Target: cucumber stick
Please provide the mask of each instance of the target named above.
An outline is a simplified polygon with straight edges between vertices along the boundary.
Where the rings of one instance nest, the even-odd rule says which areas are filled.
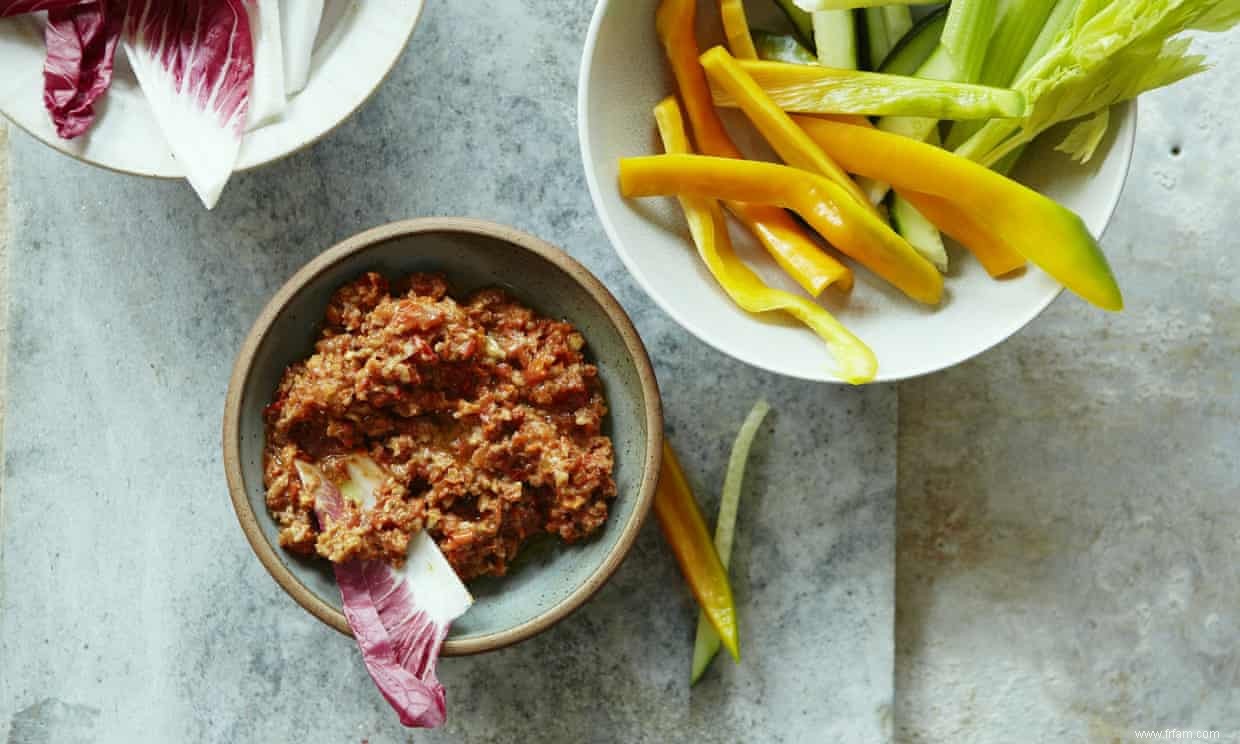
[[[792,64],[813,65],[817,64],[817,59],[811,51],[801,44],[798,38],[791,34],[778,34],[760,30],[753,30],[752,34],[756,52],[760,60],[782,62]]]
[[[788,19],[802,44],[813,52],[815,48],[813,23],[811,14],[799,8],[793,0],[775,0],[776,4]]]
[[[933,264],[940,272],[945,273],[948,269],[948,257],[941,233],[937,228],[910,203],[893,191],[888,197],[890,217],[893,229],[900,235],[921,255]],[[940,144],[937,130],[934,130],[927,141],[936,146]]]
[[[824,66],[837,69],[856,70],[860,68],[856,15],[851,9],[840,11],[820,11],[812,14],[814,37],[819,63]]]
[[[906,33],[899,37],[892,36],[896,39],[893,47],[877,70],[885,74],[906,75],[914,75],[938,47],[942,31],[946,22],[947,8],[943,7],[924,17]]]
[[[882,8],[868,8],[863,11],[866,40],[866,59],[863,68],[867,70],[876,70],[881,64],[884,58],[890,50],[893,42]]]
[[[879,70],[899,40],[906,36],[913,28],[911,12],[907,6],[886,6],[864,9],[864,15],[867,44],[868,63],[866,69]]]

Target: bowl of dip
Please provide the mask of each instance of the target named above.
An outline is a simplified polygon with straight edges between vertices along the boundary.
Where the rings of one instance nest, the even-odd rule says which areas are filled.
[[[662,414],[658,388],[647,353],[628,316],[602,284],[565,252],[515,229],[476,220],[436,218],[391,223],[349,238],[314,259],[292,277],[261,312],[238,355],[225,403],[223,457],[232,502],[248,542],[272,577],[308,612],[341,632],[349,633],[328,555],[390,560],[407,531],[426,530],[467,585],[476,602],[454,625],[442,653],[457,656],[498,649],[544,631],[579,607],[607,581],[629,551],[653,501],[662,445]],[[299,494],[285,452],[326,462],[360,449],[390,467],[391,493],[379,490],[384,519],[366,514],[358,524],[382,523],[383,529],[361,529],[335,542],[326,538]]]

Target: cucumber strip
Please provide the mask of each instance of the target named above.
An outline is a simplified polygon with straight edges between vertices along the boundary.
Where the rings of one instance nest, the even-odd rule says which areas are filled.
[[[863,69],[876,70],[890,51],[893,43],[884,12],[884,8],[866,8],[864,12],[865,29],[867,42],[866,62]]]
[[[880,116],[892,120],[913,117],[913,121],[895,122],[903,125],[916,125],[919,138],[924,140],[938,119],[974,119],[1013,118],[1025,116],[1026,106],[1023,94],[1013,90],[816,66],[812,67],[775,62],[738,60],[739,64],[782,110],[792,113],[814,113]],[[736,108],[737,102],[725,91],[713,87],[714,101],[719,106]]]
[[[899,40],[912,30],[914,25],[911,11],[907,6],[897,5],[889,5],[881,8],[881,12],[885,20],[890,41],[893,46]]]
[[[883,61],[878,70],[880,72],[899,75],[915,75],[921,67],[935,51],[939,47],[942,31],[946,23],[947,9],[943,7],[924,17],[908,32],[899,39]]]
[[[756,29],[752,31],[755,48],[759,59],[793,64],[812,65],[817,64],[817,59],[811,51],[802,45],[796,36],[792,34],[778,34]]]
[[[920,254],[932,263],[942,274],[948,271],[948,257],[941,233],[933,223],[923,215],[910,203],[897,193],[891,192],[888,200],[892,227],[899,234]],[[938,132],[934,130],[926,141],[936,146],[940,144]]]
[[[714,541],[717,553],[725,568],[729,565],[734,539],[739,504],[746,466],[756,433],[770,409],[765,400],[759,400],[747,416],[738,433],[732,448],[723,487]],[[698,681],[720,649],[721,641],[704,613],[700,612],[695,640],[691,677],[691,685]]]
[[[855,70],[859,68],[859,62],[856,17],[852,10],[814,12],[812,16],[815,42],[819,63],[826,67],[845,70]]]
[[[811,14],[803,10],[792,0],[775,0],[776,4],[788,19],[802,44],[806,46],[811,52],[815,51],[813,22]]]
[[[939,230],[910,203],[893,191],[890,195],[890,219],[893,229],[907,241],[916,251],[933,264],[942,274],[948,271],[948,258],[942,236]]]
[[[951,3],[942,37],[942,44],[955,63],[960,75],[959,82],[976,82],[980,79],[981,71],[985,61],[988,44],[993,32],[997,5],[993,0],[955,0]]]

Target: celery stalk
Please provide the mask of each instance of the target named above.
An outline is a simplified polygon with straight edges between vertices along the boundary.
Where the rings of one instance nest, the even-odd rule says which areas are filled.
[[[734,539],[736,523],[745,470],[756,433],[770,409],[765,400],[759,400],[747,416],[738,433],[732,448],[724,482],[715,533],[715,548],[724,567],[728,567]],[[704,613],[699,613],[694,649],[691,677],[691,685],[698,681],[720,649],[721,641]]]
[[[985,56],[987,42],[991,34],[996,6],[993,0],[955,0],[950,6],[940,48],[916,72],[916,77],[962,83],[976,82]],[[876,124],[879,129],[924,141],[939,122],[932,118],[908,119],[887,116],[880,119]],[[859,178],[858,183],[874,203],[881,203],[890,189],[889,185],[869,179]]]
[[[951,4],[941,43],[951,57],[959,72],[961,82],[975,82],[979,80],[986,55],[987,47],[992,34],[997,4],[992,0],[955,0]]]
[[[875,73],[765,61],[738,60],[739,64],[782,110],[794,113],[811,113],[897,116],[906,121],[927,122],[932,130],[937,119],[985,119],[1023,116],[1026,108],[1023,96],[1005,89]],[[736,107],[736,101],[723,90],[712,87],[715,103],[723,107]],[[925,139],[929,132],[919,132],[919,139]]]
[[[1019,69],[1030,62],[1029,57],[1035,44],[1045,30],[1051,27],[1046,24],[1054,6],[1045,0],[1014,0],[1005,12],[989,44],[979,82],[987,85],[1008,86],[1015,80]],[[981,128],[982,122],[958,122],[951,128],[946,145],[949,149],[954,149],[966,141]],[[1064,0],[1060,5],[1078,0]]]

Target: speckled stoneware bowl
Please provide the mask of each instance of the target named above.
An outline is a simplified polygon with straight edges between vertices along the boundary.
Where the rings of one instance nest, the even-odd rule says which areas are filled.
[[[658,475],[662,442],[662,413],[658,388],[645,348],[625,312],[602,284],[580,264],[555,247],[505,226],[467,219],[422,219],[395,223],[364,232],[330,249],[294,275],[263,310],[239,353],[227,394],[223,433],[223,458],[233,504],[248,541],[267,570],[300,605],[342,633],[351,632],[340,609],[340,597],[328,562],[297,557],[278,548],[276,526],[265,509],[262,469],[264,438],[263,408],[269,403],[285,367],[310,355],[329,297],[339,286],[370,270],[392,277],[423,270],[445,273],[456,296],[484,287],[501,286],[543,315],[569,320],[587,339],[587,355],[598,366],[610,410],[604,428],[615,444],[618,494],[604,528],[594,538],[570,547],[550,538],[538,538],[525,547],[507,576],[470,582],[476,604],[454,626],[444,648],[445,655],[466,655],[502,648],[543,631],[584,603],[612,574],[628,552],[650,508]]]

